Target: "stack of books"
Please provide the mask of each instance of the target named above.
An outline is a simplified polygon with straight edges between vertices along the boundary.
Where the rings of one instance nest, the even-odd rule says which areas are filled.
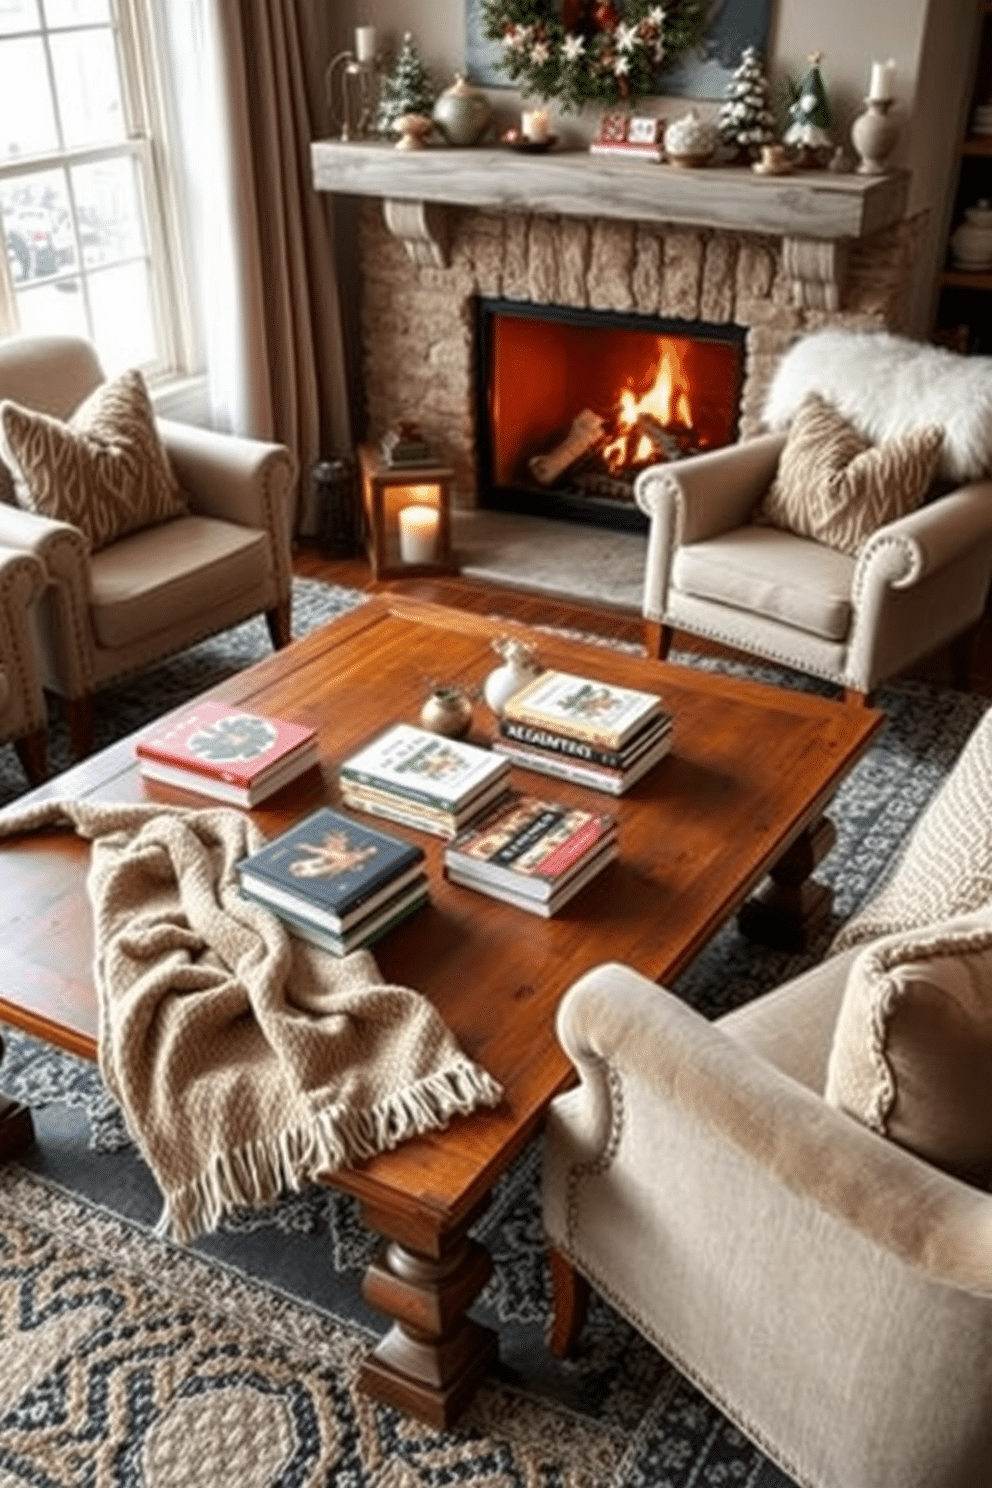
[[[135,747],[143,777],[251,809],[320,760],[316,729],[278,719],[246,713],[219,702],[205,701],[193,705],[177,717],[157,726],[138,740]]]
[[[658,695],[557,671],[546,671],[511,697],[505,706],[493,750],[523,767],[565,779],[619,796],[670,751],[674,722]]]
[[[500,805],[453,840],[444,850],[444,871],[452,882],[470,887],[546,918],[553,915],[588,883],[618,854],[618,823],[611,815],[594,813],[524,794]]]
[[[240,891],[247,899],[263,904],[284,922],[291,933],[340,957],[372,943],[428,901],[429,892],[422,848],[365,825],[329,808],[321,808],[236,865]]]
[[[340,765],[339,784],[344,805],[449,838],[507,793],[509,785],[510,763],[498,755],[463,741],[440,736],[413,725],[396,724]]]

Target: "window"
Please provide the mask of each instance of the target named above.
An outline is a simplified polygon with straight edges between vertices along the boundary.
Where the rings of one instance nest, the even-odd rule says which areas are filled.
[[[108,374],[135,365],[152,377],[189,369],[189,336],[175,212],[161,166],[168,157],[161,93],[155,67],[157,44],[152,24],[153,0],[0,0],[0,222],[6,254],[0,256],[0,334],[50,332],[84,335],[92,339]]]

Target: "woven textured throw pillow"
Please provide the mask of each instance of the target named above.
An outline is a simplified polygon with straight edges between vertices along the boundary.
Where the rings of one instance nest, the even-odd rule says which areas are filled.
[[[871,900],[852,917],[833,940],[832,952],[884,936],[918,929],[956,917],[992,909],[992,709],[982,717],[946,779],[917,822],[891,877]]]
[[[805,398],[791,424],[775,478],[759,507],[758,519],[855,556],[867,539],[879,528],[915,510],[921,504],[938,466],[943,436],[941,429],[931,426],[872,446],[833,406],[813,392]]]
[[[828,1065],[825,1098],[873,1130],[957,1176],[987,1188],[992,1180],[992,926],[960,922],[940,926],[913,938],[886,939],[863,950],[851,965]]]
[[[17,502],[31,511],[72,524],[84,532],[94,552],[126,534],[185,513],[187,509],[173,475],[155,425],[151,403],[142,374],[134,369],[102,384],[75,410],[68,423],[9,401],[0,402],[0,421],[5,457],[14,473]]]

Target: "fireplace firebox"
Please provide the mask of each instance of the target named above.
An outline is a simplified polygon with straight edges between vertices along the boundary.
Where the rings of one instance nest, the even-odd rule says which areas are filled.
[[[480,506],[631,530],[641,530],[647,524],[633,497],[634,478],[646,466],[692,455],[733,442],[737,434],[746,329],[734,324],[713,324],[483,298],[477,299],[477,356],[478,498]]]

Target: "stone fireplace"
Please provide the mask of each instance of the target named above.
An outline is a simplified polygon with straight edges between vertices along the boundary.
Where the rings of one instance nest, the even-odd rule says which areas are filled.
[[[424,150],[403,156],[387,145],[319,142],[313,148],[316,186],[359,196],[362,354],[370,439],[376,439],[401,420],[415,420],[455,471],[455,505],[474,508],[480,500],[480,416],[476,393],[480,341],[476,329],[479,302],[610,313],[632,323],[663,321],[685,328],[728,329],[742,343],[738,403],[730,438],[757,433],[767,384],[780,355],[797,336],[829,324],[861,329],[906,329],[912,266],[921,222],[904,217],[906,178],[841,176],[811,171],[773,183],[738,168],[686,172],[665,166],[607,162],[578,151],[524,161],[501,150]]]

